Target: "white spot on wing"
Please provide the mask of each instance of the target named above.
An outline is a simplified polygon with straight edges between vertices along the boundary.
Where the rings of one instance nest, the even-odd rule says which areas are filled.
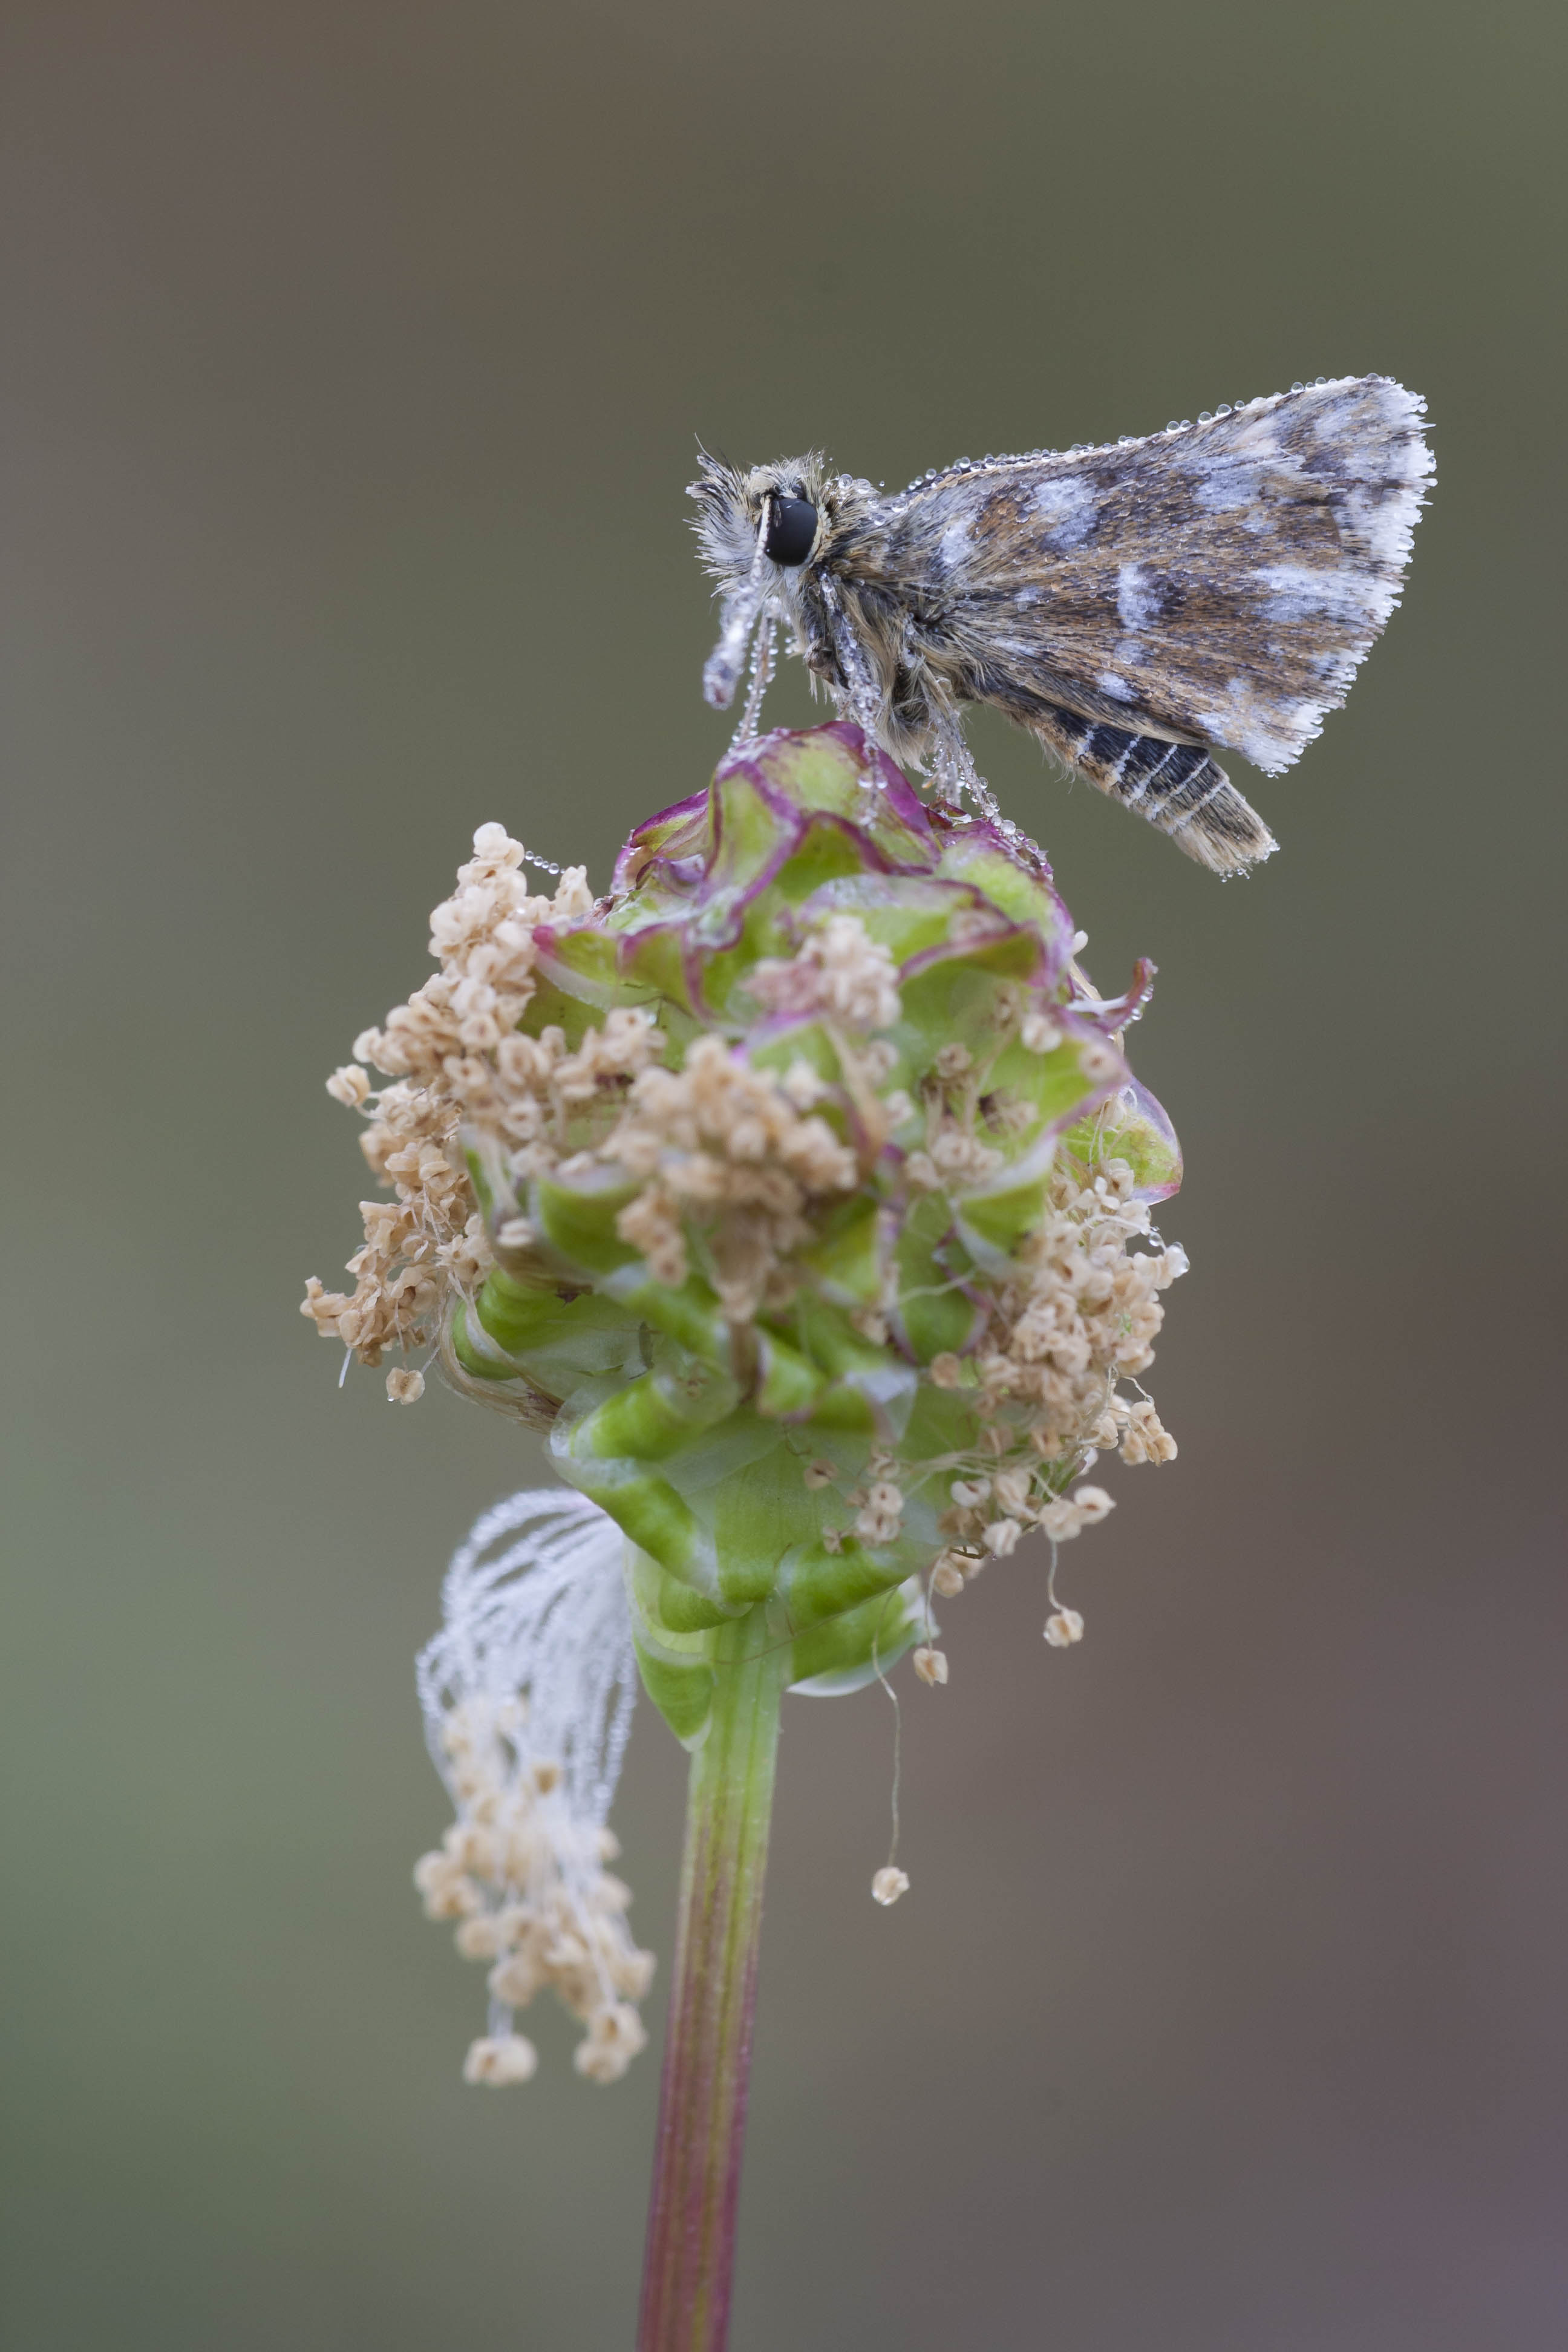
[[[1256,509],[1300,478],[1300,467],[1281,441],[1274,415],[1268,410],[1237,412],[1232,418],[1216,422],[1206,434],[1183,452],[1183,468],[1191,482],[1194,505],[1206,513]]]
[[[1220,511],[1260,506],[1272,488],[1258,467],[1237,462],[1214,463],[1205,467],[1194,487],[1194,503],[1207,511]]]
[[[1385,619],[1394,601],[1394,589],[1347,562],[1342,566],[1325,570],[1300,564],[1281,564],[1258,567],[1253,576],[1268,593],[1260,602],[1268,618],[1284,621],[1331,620],[1352,628],[1358,635]]]
[[[1134,632],[1147,626],[1159,618],[1161,601],[1159,592],[1147,567],[1137,563],[1120,566],[1118,577],[1117,604],[1119,615],[1125,628]]]
[[[1049,478],[1035,488],[1030,499],[1030,511],[1042,526],[1041,536],[1047,544],[1063,551],[1079,546],[1093,530],[1098,513],[1098,500],[1092,488],[1078,477],[1069,475]]]

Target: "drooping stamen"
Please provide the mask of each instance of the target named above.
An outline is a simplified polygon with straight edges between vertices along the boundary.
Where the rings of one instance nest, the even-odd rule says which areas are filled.
[[[901,1708],[899,1696],[882,1666],[879,1654],[880,1619],[873,1637],[872,1663],[876,1676],[894,1708],[894,1726],[892,1775],[890,1797],[890,1841],[886,1863],[873,1876],[871,1890],[874,1899],[885,1907],[893,1904],[910,1887],[909,1876],[897,1864],[900,1831],[901,1747]]]
[[[605,1824],[627,1738],[637,1680],[623,1572],[624,1536],[604,1512],[576,1493],[560,1488],[515,1495],[482,1517],[454,1558],[445,1583],[442,1630],[419,1655],[416,1675],[431,1754],[452,1796],[458,1818],[439,1851],[425,1857],[415,1874],[432,1916],[457,1918],[458,1949],[491,1962],[489,2034],[469,2051],[467,2079],[494,2084],[526,2080],[534,2069],[532,2047],[515,2032],[512,2013],[549,1983],[589,2028],[575,2063],[595,2080],[615,2080],[646,2040],[634,2003],[647,1989],[653,1959],[633,1945],[623,1914],[627,1893],[603,1867],[616,1851]]]

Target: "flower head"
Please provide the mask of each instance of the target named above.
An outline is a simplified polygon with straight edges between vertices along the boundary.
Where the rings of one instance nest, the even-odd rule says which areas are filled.
[[[364,1152],[384,1196],[366,1202],[352,1294],[310,1284],[303,1311],[362,1360],[437,1351],[452,1383],[547,1431],[556,1468],[624,1536],[636,1654],[643,1680],[679,1737],[695,1741],[711,1706],[715,1630],[763,1602],[773,1612],[797,1689],[856,1688],[918,1643],[921,1678],[946,1681],[930,1607],[1038,1529],[1059,1544],[1107,1515],[1110,1496],[1080,1480],[1102,1451],[1158,1464],[1176,1450],[1141,1384],[1184,1254],[1161,1243],[1150,1213],[1179,1185],[1181,1159],[1165,1114],[1131,1075],[1121,1039],[1149,997],[1151,967],[1116,1001],[1101,1000],[1076,961],[1082,943],[1038,853],[1011,826],[922,802],[853,726],[752,740],[722,763],[710,788],[637,828],[596,903],[577,869],[534,895],[519,843],[487,824],[430,929],[439,971],[358,1044],[329,1090],[365,1118]],[[486,1671],[440,1703],[437,1758],[458,1800],[458,1844],[421,1864],[427,1904],[457,1920],[463,1948],[489,1959],[499,2013],[470,2064],[477,2080],[521,2079],[527,2068],[509,2011],[548,1978],[590,2023],[584,2071],[617,2073],[640,2032],[629,2006],[643,1971],[544,1783],[537,1719],[497,1715],[521,1685]],[[423,1381],[405,1364],[389,1373],[388,1394],[413,1402]],[[1076,1643],[1082,1619],[1057,1608],[1047,1638]]]
[[[709,791],[640,826],[621,855],[610,896],[595,903],[575,869],[547,898],[530,891],[521,846],[490,824],[430,928],[440,971],[359,1044],[331,1089],[366,1116],[365,1156],[393,1197],[367,1202],[352,1295],[310,1286],[306,1313],[371,1364],[389,1349],[438,1348],[451,1380],[548,1429],[560,1472],[618,1521],[637,1549],[639,1648],[663,1700],[689,1731],[702,1631],[771,1591],[786,1605],[805,1681],[868,1674],[920,1631],[908,1581],[944,1559],[952,1576],[1011,1552],[1032,1527],[1062,1539],[1091,1523],[1102,1507],[1068,1491],[1098,1450],[1157,1463],[1175,1451],[1142,1390],[1169,1285],[1186,1262],[1154,1235],[1150,1210],[1180,1181],[1171,1127],[1127,1068],[1121,1034],[1148,997],[1147,966],[1123,998],[1102,1002],[1074,961],[1080,940],[1041,860],[1015,831],[923,803],[846,724],[754,742],[723,764]]]

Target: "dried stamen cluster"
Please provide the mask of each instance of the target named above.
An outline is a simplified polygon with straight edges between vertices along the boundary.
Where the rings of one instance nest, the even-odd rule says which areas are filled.
[[[617,1843],[605,1828],[581,1833],[556,1797],[561,1769],[552,1759],[520,1756],[514,1740],[524,1721],[524,1702],[517,1696],[497,1704],[472,1698],[448,1714],[441,1732],[459,1813],[439,1849],[422,1856],[414,1874],[429,1917],[456,1920],[455,1942],[462,1956],[489,1963],[490,2032],[471,2046],[465,2070],[468,2081],[497,2084],[527,2079],[536,2064],[531,2044],[513,2031],[511,2013],[549,1988],[589,2029],[574,2059],[579,2072],[598,2082],[616,2080],[647,2042],[636,2007],[651,1983],[655,1957],[634,1945],[625,1916],[631,1891],[604,1866],[618,1855]]]
[[[494,824],[480,828],[454,896],[431,915],[431,947],[444,969],[355,1045],[355,1052],[395,1081],[376,1092],[360,1060],[332,1073],[327,1091],[369,1118],[361,1147],[395,1200],[362,1202],[365,1244],[347,1264],[357,1278],[353,1296],[329,1292],[312,1276],[301,1311],[372,1367],[388,1348],[429,1345],[448,1291],[471,1301],[493,1255],[456,1139],[463,1128],[495,1137],[518,1183],[561,1171],[579,1179],[596,1164],[640,1187],[616,1215],[617,1232],[646,1258],[652,1279],[674,1288],[686,1282],[694,1244],[731,1322],[748,1323],[764,1304],[786,1305],[797,1285],[788,1256],[813,1237],[812,1205],[854,1189],[868,1149],[874,1155],[910,1108],[902,1090],[880,1094],[894,1056],[857,1034],[897,1021],[900,1005],[893,959],[854,916],[837,916],[808,930],[795,955],[760,963],[748,986],[762,1004],[835,1024],[861,1118],[860,1158],[812,1108],[830,1091],[804,1058],[779,1074],[758,1068],[717,1035],[697,1039],[679,1071],[659,1067],[669,1040],[648,1010],[615,1007],[571,1047],[558,1024],[529,1036],[514,1027],[533,994],[534,928],[582,914],[590,904],[580,869],[569,869],[552,899],[529,897],[521,872],[525,850]],[[424,1391],[420,1374],[393,1370],[387,1393],[411,1402]],[[515,1219],[496,1235],[503,1248],[525,1252],[534,1236]]]
[[[680,1072],[649,1069],[633,1086],[629,1108],[606,1141],[601,1158],[642,1185],[635,1198],[617,1213],[616,1232],[643,1255],[653,1280],[678,1289],[691,1271],[689,1233],[699,1245],[727,1320],[747,1324],[764,1303],[785,1307],[796,1285],[784,1269],[790,1254],[812,1235],[808,1212],[814,1202],[852,1190],[858,1177],[854,1155],[809,1106],[824,1090],[804,1062],[780,1077],[752,1067],[718,1037],[703,1037],[694,1044]]]
[[[1136,1241],[1154,1239],[1146,1202],[1132,1199],[1132,1171],[1124,1160],[1111,1157],[1087,1183],[1067,1164],[1053,1172],[1049,1214],[1018,1251],[1016,1276],[997,1291],[978,1360],[980,1438],[973,1452],[918,1463],[876,1454],[868,1483],[841,1492],[853,1521],[826,1531],[829,1547],[841,1548],[847,1535],[876,1545],[896,1538],[910,1498],[939,1487],[946,1496],[937,1524],[948,1542],[929,1574],[929,1591],[943,1599],[954,1598],[990,1559],[1009,1556],[1033,1527],[1058,1543],[1105,1519],[1114,1502],[1100,1486],[1066,1486],[1093,1468],[1100,1450],[1117,1450],[1127,1464],[1173,1461],[1177,1449],[1146,1395],[1124,1398],[1117,1383],[1147,1369],[1164,1312],[1160,1294],[1187,1268],[1180,1244],[1134,1250]],[[930,1685],[946,1684],[947,1660],[928,1644],[914,1651],[915,1672]],[[1057,1611],[1047,1623],[1047,1637],[1058,1647],[1082,1637],[1079,1612]],[[933,1359],[929,1376],[941,1388],[957,1388],[965,1377],[962,1360],[950,1352]],[[803,1469],[804,1483],[815,1491],[836,1486],[833,1464],[813,1461]]]
[[[492,1261],[485,1226],[454,1139],[471,1101],[510,1087],[507,1058],[534,1045],[516,1030],[534,993],[534,931],[542,923],[573,919],[593,905],[581,868],[567,869],[552,898],[531,894],[523,869],[523,848],[491,823],[474,835],[474,857],[458,870],[457,889],[431,917],[430,950],[442,969],[388,1016],[384,1030],[367,1029],[355,1042],[355,1060],[334,1072],[326,1086],[335,1099],[368,1118],[361,1145],[373,1173],[395,1197],[360,1203],[365,1239],[347,1265],[356,1278],[353,1295],[329,1291],[311,1276],[302,1308],[323,1338],[342,1341],[366,1365],[378,1366],[388,1348],[415,1351],[433,1344],[447,1292],[473,1297]],[[388,1394],[395,1402],[416,1402],[424,1386],[419,1372],[395,1369],[388,1376]],[[367,1062],[394,1082],[376,1090],[363,1064]]]

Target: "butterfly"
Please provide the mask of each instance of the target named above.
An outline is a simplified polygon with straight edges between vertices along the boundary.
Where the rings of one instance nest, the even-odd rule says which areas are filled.
[[[1220,875],[1247,870],[1278,845],[1210,750],[1228,747],[1268,774],[1289,766],[1345,698],[1356,669],[1399,600],[1414,530],[1433,471],[1421,397],[1373,374],[1300,385],[1107,445],[961,461],[890,496],[866,480],[832,472],[821,453],[745,470],[704,454],[692,495],[701,554],[722,596],[721,635],[703,674],[708,702],[729,708],[750,660],[750,680],[737,740],[754,735],[780,625],[815,677],[872,741],[994,819],[997,807],[963,740],[963,707],[988,703],[1025,727],[1068,768],[1156,825],[1190,856]]]

